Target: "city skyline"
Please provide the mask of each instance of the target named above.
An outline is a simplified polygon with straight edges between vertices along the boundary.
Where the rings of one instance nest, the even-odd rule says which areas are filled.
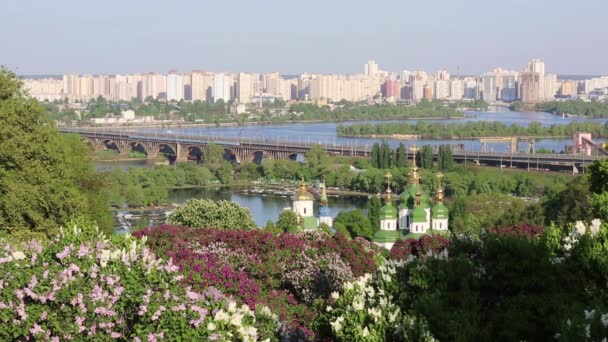
[[[508,3],[489,3],[479,0],[433,4],[413,2],[383,1],[372,5],[356,1],[323,2],[314,0],[298,7],[285,10],[285,5],[278,1],[217,3],[141,1],[123,2],[116,1],[79,3],[70,1],[46,2],[10,2],[4,5],[0,18],[0,30],[19,33],[2,37],[3,51],[0,63],[22,75],[55,75],[69,73],[118,74],[151,71],[165,73],[173,68],[181,71],[201,69],[231,72],[279,72],[285,75],[305,73],[360,73],[361,60],[374,59],[387,70],[434,70],[445,69],[465,75],[480,74],[499,66],[518,71],[529,59],[540,58],[551,65],[554,73],[565,75],[608,75],[608,66],[604,61],[608,51],[601,38],[603,15],[608,9],[608,3],[592,0],[579,2],[574,7],[571,2],[541,0],[533,2],[515,0]]]

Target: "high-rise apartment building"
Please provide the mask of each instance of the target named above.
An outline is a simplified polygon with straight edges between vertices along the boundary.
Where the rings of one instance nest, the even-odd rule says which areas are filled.
[[[173,70],[168,73],[166,80],[167,84],[166,88],[167,90],[167,101],[179,101],[184,99],[184,86],[182,76]]]
[[[252,99],[256,93],[255,92],[255,78],[254,74],[246,73],[239,73],[237,77],[237,90],[236,95],[238,102],[244,104],[252,102]]]
[[[191,77],[191,88],[192,100],[195,101],[210,102],[213,96],[214,74],[210,72],[198,71],[193,71]]]
[[[401,97],[401,83],[399,80],[393,79],[387,79],[384,84],[382,88],[383,92],[383,97],[388,98],[400,99]]]
[[[520,77],[520,97],[522,102],[529,103],[537,103],[552,100],[554,97],[558,89],[556,75],[552,74],[545,74],[545,64],[539,59],[532,59],[527,65]]]
[[[377,76],[379,73],[379,68],[378,64],[374,61],[373,60],[369,60],[364,66],[364,75],[369,76]]]
[[[448,80],[438,78],[435,82],[434,86],[434,90],[435,98],[441,100],[445,100],[449,98],[450,96],[450,85]]]
[[[219,73],[214,75],[213,98],[214,102],[220,101],[220,99],[226,102],[230,101],[232,99],[233,79],[233,75],[225,73]]]
[[[147,73],[142,75],[142,100],[149,98],[158,99],[156,98],[166,97],[167,87],[167,76],[162,74],[154,73]]]
[[[458,101],[463,99],[464,98],[465,92],[465,84],[463,80],[457,79],[452,79],[450,82],[450,99],[454,101]]]

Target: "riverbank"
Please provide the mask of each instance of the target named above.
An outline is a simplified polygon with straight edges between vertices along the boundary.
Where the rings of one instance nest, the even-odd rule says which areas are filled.
[[[299,120],[277,121],[258,121],[236,122],[210,123],[189,123],[183,122],[138,124],[123,124],[93,125],[84,125],[75,127],[63,126],[59,128],[76,128],[81,129],[104,130],[122,128],[200,128],[228,127],[253,126],[283,125],[298,124],[333,123],[372,121],[419,120],[455,120],[468,118],[464,114],[461,116],[447,116],[449,117],[423,116],[409,117],[395,116],[380,118],[348,118],[337,120],[333,119],[329,120],[315,119],[317,120]]]
[[[475,140],[480,139],[485,137],[481,136],[441,136],[431,135],[399,134],[381,135],[373,134],[368,135],[339,135],[337,136],[348,138],[362,138],[381,139],[404,140],[412,140],[427,139],[431,140],[435,139],[437,140],[441,139],[446,140]],[[507,138],[511,138],[513,137],[530,139],[528,138],[541,139],[565,139],[571,137],[566,135],[560,136],[540,136],[518,135],[494,135],[491,137]]]

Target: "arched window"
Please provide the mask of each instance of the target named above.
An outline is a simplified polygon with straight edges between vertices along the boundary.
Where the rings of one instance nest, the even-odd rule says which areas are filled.
[[[304,210],[304,214],[306,214],[306,208],[302,209]]]
[[[442,229],[442,222],[439,223],[440,227],[438,228]]]

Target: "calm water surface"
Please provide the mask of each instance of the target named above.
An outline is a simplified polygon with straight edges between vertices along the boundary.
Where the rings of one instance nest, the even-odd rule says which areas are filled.
[[[501,122],[507,125],[514,124],[526,126],[531,122],[538,122],[545,126],[549,126],[553,124],[566,124],[573,122],[593,121],[602,123],[606,122],[606,118],[585,118],[581,117],[565,118],[542,112],[527,112],[498,111],[494,112],[465,112],[466,119],[447,119],[443,120],[421,119],[385,121],[354,121],[340,122],[279,124],[248,126],[185,128],[141,128],[136,130],[143,132],[156,132],[166,134],[174,133],[192,135],[193,137],[202,135],[220,138],[240,138],[245,141],[250,138],[269,141],[284,140],[302,143],[311,143],[349,145],[364,145],[369,147],[383,139],[356,138],[336,137],[336,129],[338,125],[368,124],[399,122],[415,123],[420,121],[425,122],[457,123],[482,121],[493,122]],[[389,144],[395,148],[401,141],[408,145],[418,145],[463,144],[468,150],[475,151],[481,150],[481,144],[475,140],[432,140],[422,139],[405,141],[393,140],[388,140]],[[571,144],[571,139],[544,139],[536,141],[536,149],[543,148],[557,152],[564,150],[565,146]],[[488,151],[502,152],[507,150],[507,144],[487,144]],[[520,143],[519,150],[526,150],[527,143]],[[607,141],[599,138],[598,142]]]

